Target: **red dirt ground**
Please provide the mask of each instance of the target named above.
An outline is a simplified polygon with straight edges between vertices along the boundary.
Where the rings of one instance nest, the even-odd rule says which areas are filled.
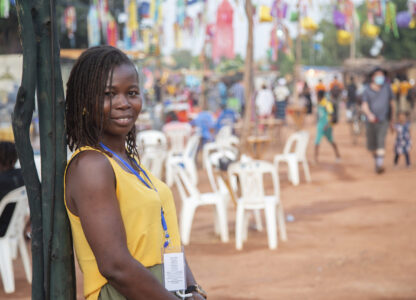
[[[389,134],[387,142],[386,174],[376,175],[373,170],[373,160],[364,147],[364,139],[356,146],[352,145],[346,123],[335,126],[335,135],[342,157],[342,162],[337,164],[331,149],[326,141],[321,142],[321,164],[311,164],[312,183],[306,184],[303,179],[300,185],[295,187],[288,183],[285,168],[280,171],[281,197],[286,214],[293,214],[295,221],[287,222],[288,242],[279,242],[277,250],[268,250],[266,232],[251,231],[242,251],[235,250],[234,230],[235,220],[234,208],[229,206],[230,243],[222,244],[213,232],[213,212],[211,208],[199,208],[196,213],[191,236],[191,243],[185,249],[189,263],[198,281],[207,291],[210,299],[235,300],[275,299],[369,299],[392,300],[416,299],[416,204],[415,193],[416,166],[406,169],[402,160],[398,169],[393,168],[392,159],[393,135]],[[0,299],[12,299],[17,300],[30,299],[30,287],[25,280],[20,259],[15,261],[16,277],[16,293],[5,296],[0,282]],[[275,143],[264,154],[264,158],[271,160],[273,153],[281,152],[281,147]],[[201,167],[200,175],[201,190],[207,190],[206,177]],[[311,142],[307,153],[312,162],[313,147]],[[286,128],[283,136],[288,136],[292,130]],[[174,188],[175,197],[179,208],[179,197]],[[81,283],[77,286],[82,300]],[[309,130],[314,138],[314,129],[311,125]],[[416,160],[414,153],[411,157]]]

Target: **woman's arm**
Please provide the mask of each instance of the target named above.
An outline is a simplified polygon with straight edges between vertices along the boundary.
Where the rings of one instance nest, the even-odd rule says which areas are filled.
[[[189,267],[187,260],[185,258],[186,276],[186,282],[188,287],[194,285],[198,284],[197,283],[190,268]],[[196,292],[193,292],[193,299],[196,300],[204,300],[205,298],[201,295]]]
[[[145,267],[132,257],[127,247],[126,235],[115,191],[115,176],[109,161],[100,153],[94,151],[82,152],[77,159],[71,163],[67,173],[67,199],[70,210],[79,216],[84,233],[96,259],[100,273],[107,279],[109,283],[123,295],[131,300],[152,299],[177,299],[162,286]]]

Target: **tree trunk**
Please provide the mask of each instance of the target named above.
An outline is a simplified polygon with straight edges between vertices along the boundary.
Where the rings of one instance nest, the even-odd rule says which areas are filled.
[[[28,0],[18,0],[19,20],[21,28],[21,37],[24,50],[24,80],[27,70],[27,80],[32,83],[37,77],[37,94],[39,114],[40,137],[42,165],[41,210],[39,215],[39,204],[36,202],[30,205],[32,219],[41,217],[41,228],[43,244],[42,248],[43,254],[43,270],[34,271],[34,283],[32,287],[32,295],[41,288],[38,285],[43,283],[43,297],[33,299],[76,299],[74,264],[69,224],[64,205],[63,188],[63,178],[66,162],[66,145],[64,123],[65,104],[60,66],[58,37],[56,30],[55,9],[53,1],[40,0],[35,2]],[[26,169],[33,173],[30,165],[24,166],[33,158],[29,157],[20,157],[20,154],[29,155],[24,148],[30,148],[30,140],[20,138],[28,134],[18,133],[22,128],[15,127],[16,142],[24,173]],[[23,107],[30,107],[30,118],[33,111],[33,104],[29,102],[34,96],[34,88],[25,88],[25,83],[22,79],[22,86],[20,90],[20,101],[16,105],[15,111],[23,110]],[[30,39],[30,34],[35,40],[35,51],[31,52],[29,48],[25,49],[26,40]],[[31,53],[36,54],[35,63],[29,65],[28,60]],[[14,125],[19,123],[19,114],[15,114]],[[36,278],[43,274],[43,280]],[[30,120],[21,121],[30,124]],[[26,179],[30,174],[23,174]],[[33,40],[31,43],[27,45],[33,47]],[[42,243],[36,239],[35,243]],[[31,62],[34,58],[30,56]],[[28,115],[28,111],[23,111]]]
[[[248,22],[248,36],[246,48],[246,57],[244,69],[244,77],[245,105],[245,111],[243,123],[243,127],[241,137],[241,147],[240,151],[244,153],[247,148],[247,137],[249,136],[251,129],[251,123],[253,95],[253,86],[254,88],[253,79],[253,11],[254,9],[251,0],[245,0],[245,10]]]
[[[14,110],[12,117],[12,122],[17,152],[20,162],[29,201],[31,226],[32,228],[32,241],[31,245],[32,255],[32,300],[42,300],[46,298],[44,293],[43,244],[42,215],[41,191],[41,187],[34,161],[34,155],[30,140],[30,126],[35,105],[35,101],[37,56],[37,47],[33,21],[30,13],[32,8],[29,1],[25,1],[17,0],[16,6],[19,22],[19,27],[20,35],[23,51],[23,64],[22,81],[18,93]]]

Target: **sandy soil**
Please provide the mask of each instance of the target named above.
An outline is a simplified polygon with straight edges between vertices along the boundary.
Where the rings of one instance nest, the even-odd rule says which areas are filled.
[[[234,229],[235,212],[233,207],[229,206],[230,243],[222,244],[213,232],[213,210],[209,208],[199,208],[196,213],[191,236],[191,243],[185,249],[189,263],[198,281],[207,291],[210,299],[238,300],[272,299],[376,299],[384,300],[401,299],[416,299],[416,205],[415,192],[416,166],[406,170],[403,159],[399,168],[393,168],[392,160],[393,134],[388,134],[386,163],[387,171],[384,175],[375,175],[373,168],[373,160],[364,147],[364,138],[357,146],[352,145],[346,123],[335,126],[335,135],[342,157],[342,162],[337,164],[331,149],[325,140],[321,147],[321,163],[311,165],[312,183],[305,183],[304,179],[297,188],[289,184],[284,167],[280,172],[281,196],[286,215],[291,214],[294,218],[294,222],[287,222],[288,242],[279,242],[277,250],[268,250],[266,232],[249,231],[248,239],[242,251],[235,250]],[[5,296],[0,282],[0,299],[30,299],[30,287],[25,280],[20,259],[15,261],[16,293]],[[274,143],[264,152],[264,158],[270,160],[274,153],[281,151],[281,145]],[[202,167],[200,171],[201,190],[208,190],[208,185]],[[312,161],[313,147],[310,142],[308,156]],[[311,124],[308,128],[314,138],[314,129]],[[285,129],[284,137],[291,133],[292,129]],[[174,188],[178,207],[180,206],[178,194]],[[413,150],[413,162],[416,157]]]

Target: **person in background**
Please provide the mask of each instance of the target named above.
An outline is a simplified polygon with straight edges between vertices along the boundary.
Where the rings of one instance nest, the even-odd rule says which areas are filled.
[[[5,141],[1,141],[0,144],[0,201],[11,191],[24,185],[22,173],[20,167],[18,170],[14,167],[17,161],[17,154],[14,143]],[[0,237],[4,235],[7,229],[9,223],[13,214],[16,204],[14,203],[8,203],[3,212],[0,216]]]
[[[315,87],[315,91],[316,95],[321,91],[326,92],[326,88],[324,84],[323,83],[322,79],[319,79],[318,83]]]
[[[271,117],[274,104],[274,97],[272,91],[268,88],[266,84],[263,84],[261,88],[258,92],[256,96],[255,103],[260,121]],[[260,131],[264,131],[264,125],[259,125]]]
[[[410,107],[410,120],[413,121],[414,119],[414,110],[416,99],[416,83],[414,79],[410,79],[409,82],[411,86],[408,93],[408,100]]]
[[[225,107],[222,107],[222,110],[220,114],[217,119],[215,126],[215,131],[217,134],[219,130],[224,126],[230,126],[233,128],[235,123],[237,120],[237,115],[235,111],[233,109]]]
[[[206,110],[201,110],[198,114],[195,119],[191,120],[190,124],[198,129],[201,135],[201,145],[202,147],[205,143],[213,141],[213,133],[215,125],[214,119],[213,118],[212,113]]]
[[[410,160],[411,140],[410,127],[410,123],[405,112],[402,111],[398,113],[398,122],[394,126],[396,133],[396,138],[394,150],[395,150],[394,165],[397,166],[400,155],[404,155],[406,162],[406,166],[410,168]]]
[[[410,112],[411,109],[410,104],[409,97],[408,99],[409,90],[411,90],[412,86],[409,82],[407,78],[404,74],[401,78],[399,92],[399,106],[397,107],[397,111],[406,112],[404,113]]]
[[[233,97],[238,99],[240,104],[240,112],[243,116],[244,112],[245,106],[245,98],[244,87],[242,83],[242,79],[240,79],[232,85],[230,89],[230,92]]]
[[[384,172],[385,140],[390,123],[391,128],[393,128],[395,112],[395,102],[393,93],[390,86],[386,81],[386,71],[379,67],[376,67],[369,75],[370,79],[370,83],[363,92],[362,99],[362,110],[367,118],[366,132],[367,140],[367,148],[373,155],[375,163],[375,169],[376,173],[380,174]]]
[[[331,98],[331,102],[333,103],[334,111],[333,119],[333,123],[337,123],[339,118],[339,105],[342,94],[344,88],[342,83],[338,80],[338,76],[336,74],[333,78],[333,80],[330,84],[330,90],[329,90]]]
[[[321,139],[325,136],[331,145],[335,153],[337,162],[340,160],[340,156],[337,145],[334,141],[333,137],[333,133],[331,119],[332,121],[332,115],[334,112],[332,103],[325,98],[325,91],[319,91],[317,95],[318,103],[318,111],[317,132],[315,142],[315,150],[314,154],[315,162],[318,163],[319,150]]]
[[[311,92],[309,87],[306,81],[305,82],[302,90],[302,94],[300,94],[304,97],[305,101],[306,113],[308,114],[312,114],[312,103]]]
[[[220,80],[217,85],[218,90],[220,98],[220,106],[228,104],[227,103],[228,93],[226,84],[221,80]]]
[[[284,78],[280,78],[277,85],[274,90],[274,93],[276,101],[275,106],[276,106],[275,117],[278,119],[285,121],[287,101],[290,94],[290,92],[286,84],[286,80]]]
[[[155,81],[153,88],[154,90],[155,102],[157,103],[161,102],[162,98],[162,88],[161,79],[159,78],[158,77]]]
[[[351,120],[353,115],[356,108],[357,98],[357,88],[353,75],[352,77],[351,75],[349,84],[347,86],[347,104],[346,102],[347,108],[347,121],[349,121]]]

